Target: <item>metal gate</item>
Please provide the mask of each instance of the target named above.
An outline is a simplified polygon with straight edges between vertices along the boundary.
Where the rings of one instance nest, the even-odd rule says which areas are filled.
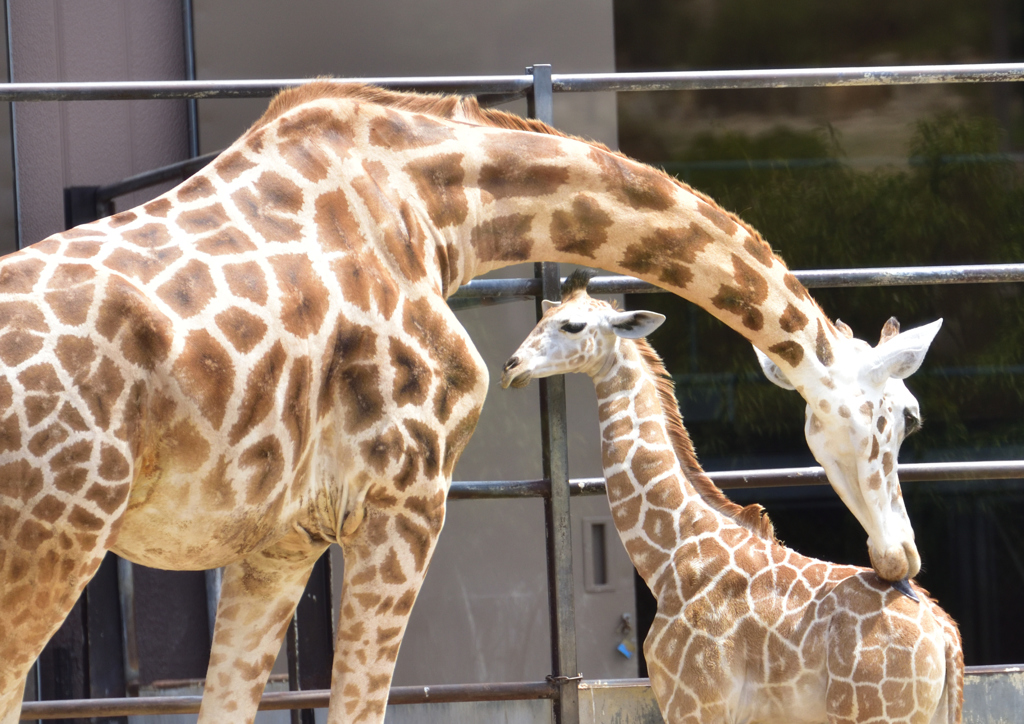
[[[392,688],[391,704],[526,699],[551,699],[555,721],[573,724],[580,721],[580,677],[577,671],[569,510],[571,496],[604,494],[604,479],[569,479],[567,465],[565,391],[562,377],[542,381],[543,480],[453,482],[450,499],[543,497],[546,521],[552,673],[542,682],[478,684]],[[526,97],[530,116],[551,123],[554,92],[734,89],[1003,82],[1024,80],[1024,63],[997,64],[653,73],[553,74],[550,65],[535,65],[520,75],[455,77],[346,79],[395,89],[476,94],[486,106]],[[0,86],[0,101],[190,99],[193,130],[195,99],[267,97],[306,80],[190,81],[153,82],[11,83]],[[1024,282],[1024,264],[793,271],[808,288]],[[323,612],[308,594],[302,598],[290,636],[290,692],[266,694],[260,709],[317,709],[327,706],[327,690],[306,690],[321,662],[303,655],[321,635]],[[199,696],[26,702],[22,719],[36,719],[188,713],[198,712]],[[169,180],[185,178],[216,156],[211,154],[105,186],[67,189],[65,200],[69,227],[110,213],[114,197]],[[453,299],[534,298],[539,312],[540,300],[558,298],[560,278],[556,264],[537,264],[534,279],[475,280],[460,288]],[[900,465],[901,480],[910,482],[1012,478],[1024,478],[1024,461],[978,461],[969,463]],[[827,482],[820,467],[711,474],[721,488],[815,485]],[[625,277],[598,277],[590,284],[594,294],[661,292],[642,281]],[[127,563],[111,574],[123,597],[130,586]],[[124,670],[130,670],[132,641],[124,642]],[[975,674],[1006,673],[1008,668],[976,667]],[[317,659],[326,658],[326,671],[330,671],[330,652],[320,649]],[[310,585],[324,585],[322,577],[315,572]],[[120,622],[130,633],[131,621]],[[193,135],[192,154],[198,153]]]

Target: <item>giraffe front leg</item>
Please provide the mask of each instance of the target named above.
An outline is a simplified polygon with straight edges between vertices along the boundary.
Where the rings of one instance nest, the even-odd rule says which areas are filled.
[[[0,724],[14,724],[19,718],[27,674],[46,643],[59,628],[101,564],[106,551],[103,543],[117,524],[119,509],[104,519],[76,506],[74,511],[82,511],[72,520],[89,525],[88,529],[74,529],[74,521],[62,528],[59,522],[45,525],[30,515],[27,508],[23,514],[20,527],[14,527],[15,534],[7,538],[0,537]],[[0,522],[11,509],[4,505],[5,499],[0,495]],[[43,509],[43,503],[38,503],[35,510]]]
[[[399,649],[413,605],[423,582],[444,519],[446,483],[435,479],[411,486],[401,493],[371,489],[367,496],[362,520],[353,532],[346,531],[341,542],[344,554],[344,578],[336,642],[328,723],[333,724],[364,722],[372,724],[382,722]]]
[[[312,541],[303,533],[293,533],[269,547],[231,564],[225,568],[199,722],[252,722],[259,702],[295,608],[314,564],[327,547],[327,543]]]

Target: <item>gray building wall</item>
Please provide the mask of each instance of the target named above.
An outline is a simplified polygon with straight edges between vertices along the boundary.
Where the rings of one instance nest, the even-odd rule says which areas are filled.
[[[18,165],[19,211],[22,245],[32,244],[64,228],[63,187],[106,184],[186,157],[185,101],[144,101],[21,102],[13,104]],[[93,0],[87,3],[56,0],[12,0],[10,15],[14,82],[153,80],[182,79],[184,70],[180,3],[157,0]],[[167,186],[121,200],[121,208],[127,208],[164,191]]]

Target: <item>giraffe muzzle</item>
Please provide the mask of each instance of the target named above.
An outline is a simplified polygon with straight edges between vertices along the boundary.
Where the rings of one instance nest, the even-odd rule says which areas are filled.
[[[506,389],[511,386],[517,388],[521,388],[527,386],[532,378],[529,372],[523,371],[517,374],[515,370],[522,362],[518,357],[513,356],[504,364],[501,384],[502,388]]]

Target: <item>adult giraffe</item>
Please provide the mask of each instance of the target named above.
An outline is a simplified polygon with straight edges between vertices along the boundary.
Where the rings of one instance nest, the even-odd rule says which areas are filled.
[[[442,525],[452,470],[475,426],[489,379],[481,358],[444,301],[459,285],[484,271],[527,260],[578,262],[640,276],[704,306],[764,350],[817,410],[823,400],[884,409],[882,386],[828,376],[835,359],[873,364],[834,327],[758,234],[699,194],[661,173],[593,144],[566,137],[540,123],[480,109],[474,99],[390,93],[369,87],[318,82],[279,94],[262,118],[210,166],[153,202],[42,241],[0,261],[0,723],[16,721],[25,673],[109,550],[146,565],[176,569],[226,567],[200,721],[251,720],[284,631],[313,563],[332,541],[345,551],[344,585],[333,673],[330,721],[381,721],[402,635]],[[869,531],[873,562],[891,580],[916,573],[919,563],[907,514],[888,494],[899,485],[890,469],[882,492],[868,487],[869,453],[859,450],[838,462],[837,486]],[[836,405],[820,422],[835,437],[849,434]]]

